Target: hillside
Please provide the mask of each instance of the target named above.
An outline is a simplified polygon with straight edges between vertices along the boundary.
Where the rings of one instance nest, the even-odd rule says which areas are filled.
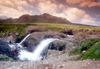
[[[41,15],[29,15],[27,14],[23,15],[16,19],[9,18],[4,20],[2,20],[1,18],[0,23],[17,23],[15,22],[20,23],[31,23],[29,22],[34,23],[65,23],[70,24],[71,22],[64,18],[53,16],[49,14],[45,13]]]

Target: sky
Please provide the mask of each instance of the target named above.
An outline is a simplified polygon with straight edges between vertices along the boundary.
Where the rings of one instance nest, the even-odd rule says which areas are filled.
[[[0,16],[6,16],[12,18],[17,18],[21,16],[22,15],[26,14],[35,15],[39,15],[44,13],[48,13],[54,16],[66,18],[68,20],[73,23],[77,23],[82,24],[91,25],[100,26],[100,0],[0,0]]]

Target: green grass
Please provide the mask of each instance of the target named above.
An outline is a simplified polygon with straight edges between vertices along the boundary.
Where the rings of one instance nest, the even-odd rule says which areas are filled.
[[[12,35],[15,37],[19,38],[23,36],[25,36],[26,32],[25,34],[25,29],[27,25],[23,24],[24,25],[16,24],[0,24],[0,32],[3,32],[1,33],[0,34],[0,35],[7,34],[7,32],[10,32],[17,33],[15,32],[19,33],[19,36]]]
[[[0,54],[0,61],[15,61],[15,60],[5,55]]]
[[[81,46],[80,51],[82,54],[82,51],[86,50],[90,48],[92,46],[97,42],[100,41],[99,37],[98,39],[92,39],[86,40],[87,42]]]
[[[81,56],[81,60],[88,59],[99,60],[100,58],[100,42],[98,42],[98,43],[94,45],[89,49],[88,49],[86,53],[83,53],[82,58]]]
[[[96,30],[100,30],[100,27],[92,26],[79,25],[69,24],[64,24],[50,23],[3,23],[5,24],[1,23],[0,24],[0,35],[7,34],[8,31],[15,32],[17,32],[21,35],[17,36],[14,36],[18,38],[25,36],[26,34],[25,30],[28,26],[32,26],[37,28],[38,29],[43,30],[41,29],[45,30],[58,31],[56,32],[65,31],[67,29],[77,30],[82,29]],[[2,33],[1,34],[1,32],[2,32]]]
[[[69,55],[74,55],[79,54],[80,50],[78,47],[77,48],[73,48],[69,53]]]
[[[97,30],[100,30],[100,27],[95,27],[97,26],[93,27],[95,26],[89,26],[79,25],[67,24],[61,24],[49,23],[33,23],[37,26],[39,26],[44,28],[48,30],[52,30],[59,31],[67,29],[66,28],[74,30],[83,29],[95,30],[93,29]]]
[[[100,27],[92,26],[78,25],[68,24],[64,24],[50,23],[13,23],[15,24],[9,23],[5,23],[7,24],[1,24],[0,27],[1,29],[1,26],[5,27],[7,25],[11,27],[14,26],[22,27],[26,27],[32,25],[34,27],[36,27],[40,29],[41,28],[48,30],[57,31],[65,30],[66,28],[74,30],[83,29],[96,30],[100,30]]]
[[[75,54],[74,55],[82,53],[82,51],[88,50],[89,48],[93,46],[96,42],[100,41],[100,39],[98,38],[94,39],[87,39],[83,42],[85,43],[80,45],[82,46],[75,48],[73,48],[69,53],[69,55]]]
[[[80,59],[82,60],[90,58],[88,59],[96,59],[94,60],[100,59],[100,54],[99,56],[100,52],[100,39],[99,38],[97,39],[86,39],[84,43],[84,44],[81,45],[81,47],[75,48],[72,49],[69,53],[69,55],[73,55],[80,54],[81,55]],[[87,51],[85,53],[81,53],[84,51]]]

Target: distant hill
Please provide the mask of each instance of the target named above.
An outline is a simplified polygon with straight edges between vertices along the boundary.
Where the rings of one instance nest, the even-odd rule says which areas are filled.
[[[8,18],[5,16],[0,16],[0,20],[4,20]]]
[[[4,20],[0,20],[0,24],[1,22],[10,23],[8,22],[13,23],[18,22],[19,23],[23,22],[27,23],[31,22],[32,23],[67,23],[67,24],[71,23],[71,22],[64,18],[53,16],[49,14],[45,13],[41,15],[31,15],[27,14],[23,15],[16,19],[9,18]]]

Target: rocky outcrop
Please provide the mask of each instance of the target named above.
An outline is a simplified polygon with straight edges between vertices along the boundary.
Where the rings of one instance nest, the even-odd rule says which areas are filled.
[[[37,45],[38,44],[40,44],[38,43],[44,39],[49,38],[56,38],[61,39],[59,41],[55,41],[50,44],[49,49],[53,50],[57,50],[61,51],[67,49],[71,50],[70,49],[74,46],[77,46],[76,42],[77,43],[75,39],[73,38],[67,38],[66,34],[64,34],[56,32],[49,31],[46,31],[42,32],[37,32],[31,33],[30,37],[27,39],[26,40],[23,44],[23,46],[25,46],[26,47],[28,51],[32,51]]]
[[[38,23],[36,22],[41,23],[72,23],[67,20],[67,19],[59,17],[53,16],[47,13],[45,13],[41,15],[27,15],[29,14],[23,15],[16,20],[18,22],[33,22]]]
[[[7,42],[3,39],[0,38],[0,54],[4,54],[3,55],[5,54],[10,57],[16,60],[19,58],[17,58],[18,52],[18,50],[16,49],[12,49],[8,46],[8,42]]]

